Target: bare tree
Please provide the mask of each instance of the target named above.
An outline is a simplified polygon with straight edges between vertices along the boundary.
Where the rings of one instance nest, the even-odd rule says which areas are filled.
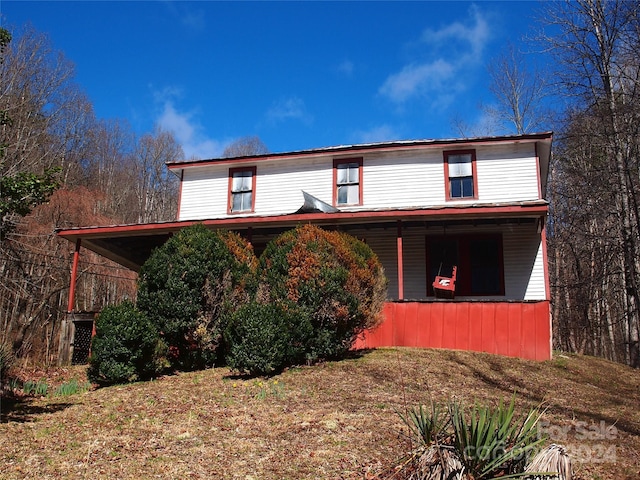
[[[604,330],[621,348],[623,361],[640,368],[640,232],[638,160],[640,123],[638,90],[639,68],[637,49],[639,43],[639,3],[620,0],[577,0],[549,4],[545,17],[555,34],[543,38],[553,55],[558,69],[555,74],[575,109],[567,119],[564,142],[564,165],[557,165],[556,196],[553,208],[556,215],[556,232],[560,239],[567,225],[559,219],[582,217],[584,221],[580,233],[580,238],[593,240],[589,251],[582,252],[574,263],[598,273],[597,294],[591,305],[599,307],[584,312],[585,320],[594,325],[602,325],[601,318],[608,318]],[[555,258],[562,263],[569,257],[568,246],[556,241]],[[590,178],[582,187],[570,194],[566,190],[569,184],[577,188],[576,180],[580,178]],[[582,173],[599,172],[599,177],[584,175],[565,167],[581,164]],[[569,323],[568,333],[577,337],[579,327]],[[571,277],[565,278],[561,287],[570,292]],[[573,282],[584,282],[585,276],[577,271]],[[604,240],[607,254],[597,250]],[[565,201],[572,194],[579,202]],[[619,324],[622,335],[612,331]],[[558,269],[566,273],[568,263]],[[555,302],[564,301],[556,297]]]
[[[157,129],[154,133],[144,135],[138,140],[136,150],[134,154],[134,164],[136,181],[135,192],[137,203],[137,219],[138,223],[170,220],[175,219],[177,214],[177,203],[178,179],[166,167],[166,162],[173,162],[181,160],[184,156],[182,149],[170,132]]]
[[[225,148],[222,156],[226,158],[231,157],[235,157],[257,155],[269,153],[269,150],[259,137],[255,136],[246,136],[235,141]]]
[[[525,56],[510,43],[503,54],[492,60],[488,67],[491,82],[489,87],[496,101],[495,105],[485,105],[484,109],[487,113],[491,117],[506,130],[520,134],[529,133],[543,129],[549,125],[549,109],[543,104],[549,93],[549,85],[547,80],[540,70],[526,64]]]

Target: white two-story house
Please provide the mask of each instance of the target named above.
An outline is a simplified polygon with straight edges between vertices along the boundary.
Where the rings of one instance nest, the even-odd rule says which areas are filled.
[[[230,229],[246,237],[259,254],[271,239],[286,230],[306,222],[349,233],[366,242],[379,256],[390,284],[383,324],[360,339],[355,347],[402,346],[466,349],[540,360],[551,358],[551,327],[545,233],[548,204],[544,198],[551,151],[552,133],[464,139],[399,141],[331,147],[284,153],[172,163],[166,166],[181,179],[178,215],[176,222],[79,228],[60,231],[59,235],[76,243],[75,266],[83,246],[137,271],[155,247],[162,244],[175,231],[198,221],[213,229]],[[454,266],[456,274],[445,299],[432,286],[436,277],[452,278]],[[74,272],[68,311],[73,312]]]

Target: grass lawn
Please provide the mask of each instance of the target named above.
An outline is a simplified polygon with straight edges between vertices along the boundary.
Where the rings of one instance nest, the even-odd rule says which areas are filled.
[[[154,381],[99,389],[73,395],[2,399],[0,431],[0,479],[40,478],[169,479],[390,479],[389,470],[410,448],[398,411],[433,399],[444,404],[451,398],[495,404],[517,392],[517,413],[541,403],[545,406],[544,429],[555,443],[566,445],[571,453],[577,479],[640,479],[640,371],[596,358],[559,354],[550,362],[534,362],[482,354],[442,350],[380,349],[338,362],[290,369],[272,378],[236,378],[225,368],[167,376]],[[73,377],[85,382],[84,367],[43,371],[21,371],[21,376],[36,380],[45,377],[51,388]]]

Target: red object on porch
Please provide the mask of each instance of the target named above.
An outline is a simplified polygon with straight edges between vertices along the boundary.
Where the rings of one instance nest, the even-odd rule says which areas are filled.
[[[436,276],[434,281],[432,284],[435,296],[438,298],[453,299],[455,295],[455,284],[456,280],[457,266],[453,266],[452,271],[451,277]]]
[[[451,302],[386,302],[383,312],[384,322],[374,330],[369,330],[356,340],[354,349],[385,347],[406,347],[439,348],[484,352],[541,361],[551,359],[551,329],[549,313],[549,301],[515,302],[502,301],[490,302],[455,301]]]

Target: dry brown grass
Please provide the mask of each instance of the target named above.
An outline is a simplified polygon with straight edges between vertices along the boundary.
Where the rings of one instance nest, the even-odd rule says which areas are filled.
[[[151,382],[104,388],[73,396],[23,399],[12,405],[3,400],[0,430],[0,477],[4,479],[38,478],[118,478],[331,479],[384,478],[383,472],[410,449],[397,411],[432,399],[443,402],[453,397],[465,400],[495,403],[516,391],[519,410],[544,402],[548,409],[544,418],[557,442],[567,445],[590,462],[573,457],[576,479],[639,479],[640,472],[640,373],[624,366],[589,357],[563,355],[542,363],[464,352],[404,349],[383,349],[339,362],[292,369],[269,379],[234,378],[227,369],[214,369],[165,377]],[[61,378],[85,374],[82,369],[57,372]],[[599,430],[614,425],[607,433]]]

